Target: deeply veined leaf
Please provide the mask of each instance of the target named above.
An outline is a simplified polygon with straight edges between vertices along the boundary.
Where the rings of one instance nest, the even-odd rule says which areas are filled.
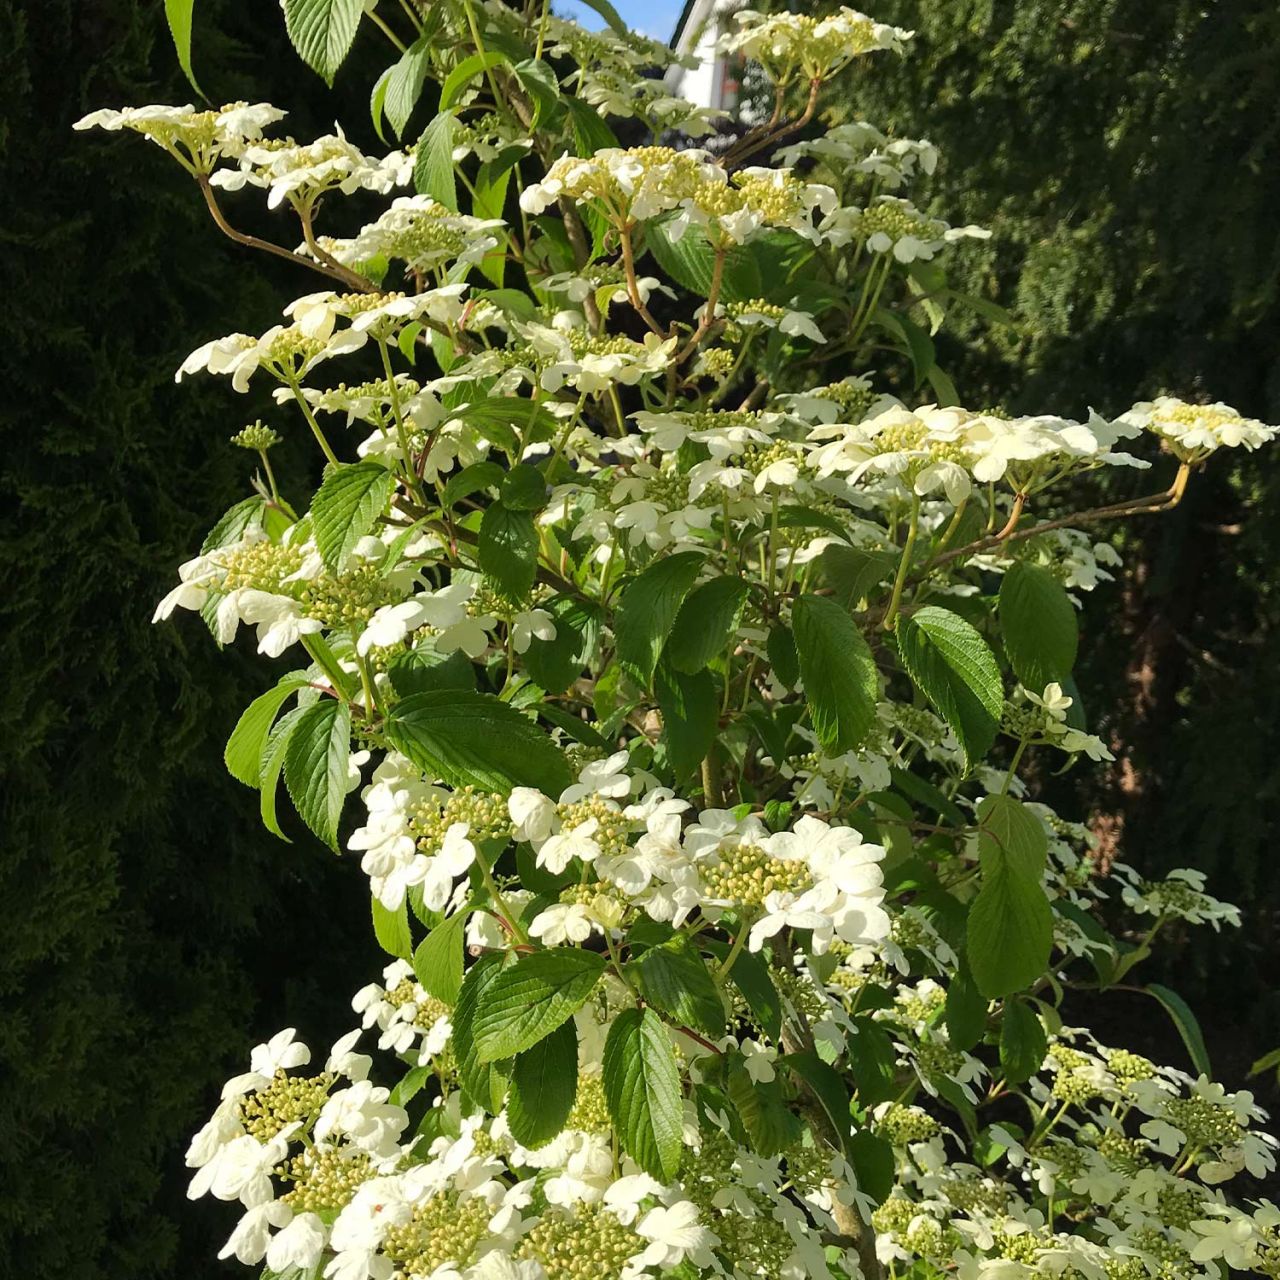
[[[466,85],[475,77],[494,67],[508,62],[506,55],[498,51],[487,51],[470,55],[459,62],[448,75],[442,85],[439,104],[442,111],[451,108]]]
[[[473,401],[452,411],[452,416],[476,428],[480,434],[514,458],[525,445],[550,439],[557,431],[557,420],[545,407],[529,400],[505,396],[494,396]]]
[[[859,1191],[868,1196],[877,1204],[883,1203],[890,1195],[895,1181],[895,1153],[891,1144],[868,1129],[862,1128],[853,1135],[850,1151],[850,1160],[855,1172]]]
[[[570,1018],[587,1000],[607,965],[604,956],[570,947],[559,947],[523,956],[488,987],[477,1005],[472,1028],[478,1061],[487,1062],[503,1059],[526,1051]]]
[[[643,688],[650,686],[656,664],[681,608],[704,562],[702,552],[690,551],[658,559],[625,587],[616,613],[614,625],[618,660],[625,671]]]
[[[789,689],[794,689],[800,680],[799,660],[794,635],[790,627],[780,622],[770,630],[766,643],[766,651],[774,676]]]
[[[951,611],[936,606],[927,606],[908,616],[900,615],[896,625],[899,652],[906,671],[957,736],[970,766],[982,758],[994,742],[1004,704],[1003,686],[996,660],[983,637],[967,622]]]
[[[280,839],[290,842],[280,827],[277,818],[277,795],[280,776],[284,766],[285,754],[290,739],[306,708],[295,707],[284,715],[269,731],[263,751],[260,772],[260,814],[266,828]]]
[[[495,501],[485,511],[481,524],[477,549],[477,559],[481,569],[503,596],[513,603],[521,602],[527,597],[533,585],[537,572],[538,536],[533,512],[526,510],[513,510],[500,501]]]
[[[569,771],[561,751],[535,723],[491,694],[447,689],[416,694],[400,702],[389,715],[384,729],[393,746],[425,772],[452,786],[474,786],[482,790],[505,792],[518,785],[534,787],[554,797],[569,785]]]
[[[385,511],[394,483],[392,473],[379,463],[364,462],[330,468],[312,502],[311,513],[316,546],[327,568],[337,573],[359,539],[369,533],[377,517]]]
[[[990,1000],[1030,987],[1047,968],[1052,941],[1052,912],[1041,882],[1048,842],[1039,819],[1016,800],[1007,796],[990,796],[979,807],[979,849],[982,883],[967,918],[967,959],[978,990]]]
[[[651,1008],[630,1009],[619,1014],[609,1031],[603,1054],[603,1084],[610,1117],[622,1147],[644,1171],[663,1183],[670,1183],[678,1175],[682,1151],[683,1112],[679,1072],[669,1034],[659,1017]]]
[[[347,790],[350,741],[350,711],[348,705],[333,698],[325,698],[304,709],[290,736],[284,759],[285,782],[294,806],[308,827],[331,848],[337,850],[337,827]]]
[[[1039,1018],[1030,1006],[1019,1000],[1009,1000],[1004,1006],[999,1049],[1001,1068],[1006,1080],[1012,1085],[1026,1082],[1042,1066],[1048,1047],[1046,1034]]]
[[[301,58],[330,85],[353,44],[364,8],[363,0],[283,0],[287,30],[292,43]]]
[[[456,121],[451,112],[443,111],[428,123],[418,141],[414,170],[414,186],[418,193],[428,195],[453,212],[458,212],[456,183],[453,160],[453,141]]]
[[[1208,1052],[1200,1026],[1192,1010],[1176,992],[1161,984],[1148,984],[1145,991],[1158,1000],[1173,1021],[1186,1047],[1193,1065],[1199,1073],[1212,1079],[1212,1069]]]
[[[679,935],[670,941],[650,947],[627,966],[627,972],[636,979],[645,999],[676,1022],[718,1037],[724,1033],[726,1017],[723,1001],[706,962],[685,936]]]
[[[723,656],[730,641],[735,634],[749,594],[748,583],[740,577],[726,576],[713,579],[696,587],[686,598],[677,615],[666,648],[666,656],[675,670],[691,675],[700,671],[718,657]]]
[[[720,699],[718,688],[710,672],[702,671],[693,676],[670,670],[665,661],[658,666],[654,677],[655,695],[663,720],[663,740],[666,745],[668,761],[677,779],[681,781],[694,773],[713,746],[719,729]]]
[[[431,43],[426,36],[418,36],[388,72],[382,105],[386,115],[397,135],[401,135],[420,97],[430,66]]]
[[[467,911],[459,911],[429,932],[413,953],[413,968],[418,981],[429,994],[451,1007],[457,1002],[463,979],[464,957],[464,937]]]
[[[265,506],[264,499],[255,495],[237,503],[222,515],[206,536],[201,546],[202,555],[240,540],[250,529],[259,527],[263,521]]]
[[[834,755],[854,749],[863,742],[874,721],[878,687],[874,657],[851,616],[832,599],[805,594],[797,599],[792,610],[792,629],[814,730],[824,748]]]
[[[418,693],[451,689],[474,691],[476,684],[475,666],[461,649],[444,656],[428,644],[404,651],[389,662],[387,672],[394,690],[403,699]]]
[[[477,1055],[473,1031],[474,1017],[478,1005],[503,972],[505,956],[489,954],[483,956],[467,971],[451,1018],[453,1047],[463,1090],[474,1103],[495,1116],[502,1108],[507,1089],[511,1062],[482,1062]]]
[[[893,574],[898,558],[893,553],[868,548],[831,544],[824,548],[818,560],[819,570],[825,583],[831,587],[834,599],[846,608],[852,610],[878,586]]]
[[[754,1082],[744,1065],[736,1064],[730,1067],[727,1082],[728,1095],[751,1141],[754,1153],[767,1159],[777,1156],[800,1137],[802,1130],[801,1122],[785,1103],[776,1080],[767,1084]]]
[[[999,594],[999,615],[1005,651],[1020,682],[1037,695],[1051,682],[1061,683],[1069,677],[1075,662],[1078,645],[1078,626],[1076,612],[1064,588],[1048,571],[1025,560],[1014,565],[1004,577]]]
[[[230,774],[245,785],[257,788],[262,782],[263,751],[272,725],[285,701],[308,682],[303,674],[291,673],[281,678],[276,686],[255,698],[241,715],[227,742],[224,754],[224,761]]]
[[[522,87],[532,100],[534,108],[531,128],[537,128],[557,107],[560,96],[560,85],[555,71],[547,62],[537,59],[524,59],[514,65],[513,69]]]
[[[375,935],[379,943],[387,953],[399,959],[410,960],[413,953],[412,937],[408,920],[408,903],[403,901],[397,909],[388,908],[376,897],[370,901]]]
[[[614,6],[607,0],[580,0],[583,4],[597,12],[617,34],[625,38],[630,38],[632,34],[631,30],[625,23]]]
[[[534,512],[542,510],[547,504],[549,493],[547,484],[542,475],[535,467],[526,463],[522,463],[513,467],[504,477],[500,486],[500,498],[504,505],[511,510]]]
[[[652,222],[647,226],[645,243],[663,272],[685,288],[704,298],[708,297],[714,272],[715,252],[704,234],[695,227],[688,227],[682,236],[674,237],[669,222]],[[740,246],[735,246],[727,255],[722,272],[720,300],[724,302],[743,301],[761,296],[764,288],[756,258]]]
[[[532,639],[524,657],[526,669],[540,687],[551,693],[558,693],[568,688],[581,672],[589,654],[594,649],[601,623],[601,613],[597,606],[571,596],[559,596],[542,605],[555,621],[556,635],[552,640]]]
[[[180,66],[187,79],[194,89],[203,96],[203,92],[197,82],[192,68],[191,53],[194,0],[165,0],[165,14]]]
[[[950,1044],[956,1049],[966,1051],[977,1045],[984,1036],[989,1004],[988,1000],[978,989],[968,968],[966,964],[953,974],[947,989],[944,1018]]]
[[[574,1022],[570,1019],[536,1044],[516,1057],[512,1068],[506,1113],[512,1136],[525,1147],[536,1148],[548,1142],[562,1131],[573,1107],[578,1086],[578,1037]]]

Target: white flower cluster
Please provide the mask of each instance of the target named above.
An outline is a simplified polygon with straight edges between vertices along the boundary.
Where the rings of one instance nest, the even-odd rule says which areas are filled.
[[[1277,428],[1243,416],[1238,411],[1220,402],[1211,404],[1191,404],[1173,397],[1163,396],[1153,401],[1139,403],[1122,416],[1122,420],[1153,433],[1165,440],[1177,457],[1188,462],[1199,462],[1221,448],[1242,448],[1251,451],[1274,439]]]
[[[782,12],[765,15],[752,10],[741,10],[733,16],[737,29],[724,33],[718,45],[723,52],[739,54],[759,62],[777,84],[786,84],[798,74],[811,81],[831,78],[855,58],[879,51],[901,52],[915,33],[875,21],[852,9],[843,6],[828,16],[818,18],[799,13]]]

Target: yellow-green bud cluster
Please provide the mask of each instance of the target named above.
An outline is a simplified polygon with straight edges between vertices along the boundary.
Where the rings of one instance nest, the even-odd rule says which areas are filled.
[[[443,803],[433,800],[421,802],[411,812],[410,829],[421,851],[430,854],[438,851],[450,826],[459,822],[468,824],[468,837],[474,844],[493,839],[509,840],[512,833],[512,824],[505,799],[500,793],[479,791],[470,784],[452,793]]]
[[[310,336],[295,328],[283,328],[272,340],[262,359],[262,365],[269,368],[284,380],[291,380],[300,375],[308,365],[326,350],[326,342],[322,339]]]
[[[994,1249],[1001,1257],[1029,1266],[1033,1265],[1037,1256],[1047,1243],[1034,1230],[1016,1233],[996,1232],[994,1236]]]
[[[602,796],[592,795],[581,800],[558,806],[557,813],[563,830],[568,832],[593,819],[597,824],[593,837],[605,857],[616,857],[624,855],[629,848],[630,822],[620,811]]]
[[[812,879],[807,865],[799,861],[785,862],[776,858],[757,845],[741,844],[720,849],[717,864],[699,868],[706,897],[712,900],[753,907],[761,907],[767,895],[775,891],[788,891],[799,894],[811,887]]]
[[[1145,1226],[1130,1232],[1129,1240],[1133,1247],[1147,1255],[1156,1262],[1156,1270],[1152,1274],[1159,1280],[1180,1280],[1199,1271],[1193,1263],[1189,1253],[1168,1237],[1162,1230],[1154,1226]]]
[[[800,465],[804,462],[800,445],[787,441],[775,441],[767,445],[757,444],[749,444],[741,450],[740,459],[743,466],[754,474],[758,474],[774,463],[790,460]]]
[[[890,937],[902,949],[923,949],[932,946],[937,940],[926,921],[920,916],[910,912],[903,912],[892,919]]]
[[[1175,878],[1159,882],[1142,882],[1138,890],[1155,914],[1166,912],[1178,914],[1187,914],[1203,909],[1207,904],[1207,898],[1186,882]]]
[[[282,438],[278,433],[258,420],[246,426],[238,433],[230,438],[230,443],[246,450],[264,452],[281,442]]]
[[[871,1222],[876,1232],[897,1239],[901,1238],[919,1210],[914,1202],[904,1197],[892,1195],[873,1211]]]
[[[405,977],[395,988],[386,991],[385,1000],[397,1009],[413,1003],[417,1007],[414,1019],[414,1024],[424,1029],[430,1029],[440,1018],[449,1014],[449,1007],[439,1000],[428,995],[413,979]]]
[[[473,1261],[479,1244],[486,1237],[492,1212],[484,1198],[475,1197],[462,1202],[455,1192],[445,1192],[415,1206],[409,1223],[388,1229],[382,1248],[387,1255],[397,1262],[407,1279],[424,1279],[445,1263],[452,1262],[460,1269]]]
[[[339,1147],[313,1147],[294,1157],[290,1163],[277,1171],[282,1180],[293,1183],[292,1189],[280,1198],[296,1212],[336,1212],[346,1205],[371,1174],[369,1155],[358,1148],[343,1146]]]
[[[1003,1212],[1009,1201],[1010,1191],[1005,1185],[989,1178],[969,1177],[947,1182],[946,1192],[948,1200],[958,1208],[966,1211],[979,1210],[988,1215],[995,1215]]]
[[[577,1217],[559,1213],[547,1214],[520,1242],[515,1253],[518,1258],[536,1260],[541,1263],[549,1280],[618,1280],[627,1261],[645,1247],[645,1240],[598,1205],[582,1204],[577,1207]]]
[[[939,1040],[922,1040],[915,1046],[915,1058],[922,1074],[932,1079],[957,1075],[964,1064],[964,1054],[954,1049],[946,1042]]]
[[[1102,1089],[1096,1081],[1079,1072],[1078,1068],[1086,1067],[1092,1061],[1086,1055],[1063,1044],[1053,1044],[1052,1054],[1058,1065],[1050,1089],[1054,1097],[1062,1101],[1078,1105],[1102,1095]]]
[[[808,974],[778,965],[771,968],[771,976],[780,993],[811,1022],[818,1021],[830,1012],[827,999]]]
[[[1110,1130],[1100,1135],[1096,1143],[1097,1150],[1107,1161],[1110,1166],[1120,1172],[1133,1175],[1148,1167],[1151,1163],[1141,1140],[1128,1137],[1118,1131]]]
[[[934,229],[929,218],[907,205],[896,201],[886,201],[873,204],[863,210],[857,220],[857,231],[860,236],[867,238],[877,234],[884,234],[895,242],[909,236],[924,240],[934,239]]]
[[[736,357],[732,350],[722,347],[711,347],[701,351],[698,362],[698,371],[705,375],[717,378],[724,378],[732,371]]]
[[[575,1100],[566,1124],[566,1128],[593,1134],[605,1134],[611,1132],[611,1123],[601,1075],[595,1073],[579,1074]]]
[[[861,380],[849,379],[822,387],[808,393],[812,397],[834,402],[841,407],[841,421],[856,423],[861,420],[874,402],[876,397],[870,386]]]
[[[1106,1058],[1108,1069],[1118,1080],[1127,1082],[1150,1079],[1155,1076],[1155,1066],[1150,1060],[1142,1056],[1123,1049],[1114,1049],[1109,1051]]]
[[[894,1103],[877,1123],[878,1134],[897,1146],[926,1141],[936,1136],[940,1131],[939,1123],[920,1108]]]
[[[689,479],[687,475],[671,469],[667,469],[645,479],[645,498],[650,501],[669,510],[675,510],[687,506],[689,498]]]
[[[946,994],[942,987],[928,986],[921,992],[917,990],[905,990],[898,993],[894,1001],[907,1020],[914,1022],[929,1023],[942,1011],[945,1004]]]
[[[1245,1133],[1229,1108],[1193,1094],[1187,1097],[1169,1098],[1163,1106],[1164,1118],[1186,1135],[1189,1141],[1198,1146],[1229,1147],[1239,1143]]]
[[[360,564],[339,575],[325,573],[303,584],[298,597],[306,614],[323,622],[326,627],[353,627],[365,624],[379,607],[395,602],[400,598],[394,588],[385,580],[377,566],[372,564]]]
[[[308,1121],[320,1112],[335,1078],[331,1073],[322,1073],[313,1077],[291,1077],[279,1069],[269,1084],[243,1097],[239,1104],[239,1117],[247,1132],[263,1143],[268,1141],[289,1124]]]
[[[570,743],[564,750],[566,763],[571,773],[576,777],[588,764],[596,762],[605,758],[606,752],[602,749],[579,743]]]
[[[1186,1230],[1192,1222],[1205,1217],[1206,1195],[1196,1185],[1184,1179],[1178,1179],[1163,1186],[1158,1194],[1158,1215],[1165,1226]]]
[[[242,588],[251,588],[274,594],[291,594],[290,587],[294,584],[285,584],[283,580],[295,573],[302,565],[303,555],[299,548],[263,540],[246,544],[225,556],[225,574],[220,588],[227,592]]]

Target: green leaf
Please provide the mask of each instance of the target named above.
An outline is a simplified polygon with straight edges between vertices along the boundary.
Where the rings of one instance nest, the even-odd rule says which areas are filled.
[[[455,125],[454,115],[446,111],[437,115],[425,128],[418,141],[414,171],[414,186],[418,193],[428,195],[453,212],[458,212],[455,174],[452,154]]]
[[[717,1037],[724,1034],[726,1017],[722,998],[706,962],[685,936],[679,935],[669,941],[646,949],[639,957],[626,966],[626,972],[636,980],[645,999],[676,1022]]]
[[[297,707],[287,712],[269,732],[263,751],[260,773],[260,813],[264,824],[270,832],[286,842],[291,842],[278,825],[276,803],[279,779],[284,766],[285,754],[291,736],[301,719],[306,708]]]
[[[1069,677],[1075,662],[1078,645],[1078,626],[1076,612],[1065,590],[1057,580],[1043,568],[1024,561],[1016,564],[1004,577],[999,594],[999,615],[1005,650],[1015,673],[1024,687],[1039,695],[1050,682],[1061,683]]]
[[[265,504],[261,497],[254,496],[236,503],[218,520],[206,536],[201,546],[202,555],[239,541],[249,530],[260,526],[263,521]]]
[[[953,975],[947,990],[944,1018],[950,1044],[956,1049],[966,1051],[977,1045],[982,1039],[985,1031],[988,1008],[988,1001],[978,989],[966,964]]]
[[[754,1082],[744,1066],[736,1064],[730,1067],[727,1082],[727,1090],[738,1117],[750,1138],[754,1153],[766,1159],[777,1156],[801,1136],[802,1123],[784,1102],[777,1080],[764,1085]]]
[[[772,1039],[777,1040],[781,1034],[782,1016],[782,1002],[770,975],[767,963],[760,954],[743,949],[734,961],[730,976],[762,1029]],[[719,944],[713,949],[723,962],[729,950],[728,944]]]
[[[394,747],[429,774],[452,786],[471,785],[483,790],[505,792],[518,785],[534,787],[554,797],[569,785],[569,771],[561,751],[535,723],[493,695],[462,690],[439,690],[417,694],[403,700],[389,715],[384,731]]]
[[[648,224],[645,243],[663,272],[685,288],[704,298],[708,297],[714,270],[715,252],[704,234],[696,228],[690,227],[677,239],[672,239],[670,220]],[[762,296],[764,286],[756,259],[742,247],[736,245],[727,255],[722,274],[720,300],[724,302],[744,301]]]
[[[865,1128],[857,1131],[852,1138],[850,1161],[856,1174],[858,1189],[878,1204],[883,1203],[889,1196],[895,1183],[895,1162],[894,1149],[889,1142]]]
[[[787,1054],[781,1061],[805,1083],[821,1105],[830,1123],[839,1147],[846,1156],[850,1155],[853,1134],[851,1120],[849,1091],[839,1073],[812,1052]]]
[[[792,623],[801,674],[815,732],[827,753],[840,754],[860,746],[874,722],[878,691],[875,660],[852,617],[832,599],[803,594],[793,604]]]
[[[978,840],[982,882],[980,891],[970,907],[967,923],[967,957],[977,989],[990,1000],[1030,987],[1047,969],[1052,941],[1052,912],[1041,882],[1048,844],[1041,821],[1018,801],[1008,796],[989,796],[977,807],[981,829]]]
[[[496,501],[486,509],[481,522],[477,552],[479,568],[501,593],[513,604],[523,603],[527,598],[535,580],[539,545],[537,530],[533,513],[527,510],[512,510],[501,501]]]
[[[291,41],[299,56],[330,85],[352,46],[364,8],[363,0],[283,0],[287,30]]]
[[[766,643],[766,653],[775,676],[787,688],[794,689],[800,678],[799,660],[794,635],[790,627],[783,623],[778,623],[770,630]]]
[[[899,557],[887,551],[833,544],[824,548],[818,559],[819,571],[823,580],[832,590],[834,599],[846,609],[853,610],[859,607],[861,601],[870,596],[874,589],[893,574]]]
[[[603,149],[620,147],[620,143],[615,133],[596,110],[581,99],[569,97],[565,101],[572,123],[577,156],[590,156]]]
[[[329,468],[312,502],[311,513],[316,547],[330,572],[338,572],[358,540],[370,531],[376,519],[384,512],[394,484],[392,473],[379,463],[364,462]]]
[[[702,552],[689,551],[659,559],[625,587],[616,613],[614,625],[618,660],[623,669],[643,688],[649,688],[657,662],[683,603],[705,561]]]
[[[857,1089],[859,1103],[865,1109],[897,1097],[902,1089],[896,1078],[896,1055],[893,1043],[883,1028],[870,1017],[860,1016],[852,1019],[855,1034],[851,1040],[849,1062]]]
[[[601,622],[601,614],[596,606],[569,596],[558,596],[542,605],[555,619],[556,635],[552,640],[532,639],[524,657],[525,668],[537,684],[549,693],[558,693],[568,688],[581,673],[589,652],[594,648]]]
[[[522,87],[533,101],[534,110],[531,128],[537,128],[549,114],[554,112],[560,97],[560,85],[555,71],[544,60],[526,59],[515,64],[513,69]]]
[[[541,473],[534,467],[524,462],[512,468],[505,476],[500,487],[500,500],[510,510],[534,512],[542,510],[548,503],[548,486]]]
[[[1011,1084],[1019,1084],[1028,1080],[1042,1066],[1048,1047],[1046,1034],[1039,1018],[1030,1006],[1020,1000],[1010,1000],[1004,1006],[999,1049],[1001,1068],[1007,1082]]]
[[[194,76],[191,59],[192,27],[194,0],[165,0],[165,14],[180,66],[185,76],[197,93],[204,95]]]
[[[617,1016],[608,1034],[603,1055],[603,1085],[613,1127],[624,1150],[651,1176],[666,1184],[678,1175],[682,1152],[683,1111],[679,1072],[670,1038],[664,1025],[653,1009],[627,1009]]]
[[[956,735],[971,767],[986,754],[994,741],[1004,706],[1003,686],[996,659],[982,637],[968,622],[949,610],[928,605],[908,616],[899,615],[896,628],[899,650],[906,671]]]
[[[1192,1010],[1176,992],[1161,984],[1149,984],[1144,990],[1162,1005],[1173,1021],[1186,1047],[1193,1065],[1198,1072],[1211,1079],[1213,1074],[1209,1056],[1200,1026]]]
[[[385,146],[389,145],[383,129],[385,101],[392,74],[395,70],[394,66],[385,69],[376,81],[370,97],[370,112],[371,122],[380,141]]]
[[[444,80],[441,90],[439,107],[442,112],[452,107],[463,89],[472,79],[494,67],[508,62],[506,55],[497,51],[487,51],[470,55],[458,63]]]
[[[523,1146],[534,1149],[545,1144],[561,1132],[573,1108],[578,1086],[578,1035],[573,1021],[569,1020],[532,1047],[516,1056],[512,1070],[507,1105],[507,1120],[513,1137]]]
[[[287,789],[299,814],[314,833],[336,851],[338,824],[347,790],[351,724],[349,706],[332,698],[324,698],[304,709],[290,735],[284,758],[284,774]]]
[[[481,460],[467,466],[452,475],[443,490],[441,499],[443,507],[450,508],[463,499],[486,489],[498,487],[506,473],[498,464],[487,460]]]
[[[676,671],[692,675],[703,670],[711,662],[724,655],[730,642],[735,635],[749,594],[748,584],[742,578],[727,576],[713,579],[695,588],[685,600],[677,615],[666,648],[666,656]]]
[[[495,1115],[501,1111],[507,1090],[511,1064],[507,1062],[483,1063],[476,1053],[473,1028],[476,1009],[503,972],[505,957],[497,955],[484,955],[466,973],[451,1019],[453,1047],[463,1090],[472,1101],[486,1111]]]
[[[389,955],[409,961],[413,954],[412,939],[408,918],[408,902],[402,902],[399,908],[392,910],[384,906],[376,897],[371,902],[374,931],[378,942]]]
[[[412,962],[416,977],[429,994],[451,1007],[456,1004],[463,981],[465,925],[468,912],[460,911],[429,932],[414,952]]]
[[[388,673],[393,689],[400,698],[407,698],[418,693],[452,689],[474,691],[476,686],[476,670],[474,664],[460,648],[445,656],[431,647],[427,645],[408,650],[396,656],[388,665]]]
[[[544,406],[513,396],[494,396],[475,401],[452,411],[452,416],[471,425],[510,456],[518,455],[522,445],[552,439],[558,428],[557,420]]]
[[[386,115],[397,135],[401,135],[420,97],[430,66],[431,41],[425,36],[418,36],[389,70],[383,100]]]
[[[663,740],[666,746],[668,761],[677,781],[685,779],[695,773],[715,742],[719,728],[720,698],[716,683],[710,672],[701,671],[694,676],[672,671],[665,661],[659,665],[654,677],[655,697],[663,718]]]
[[[608,0],[581,0],[582,3],[599,14],[618,35],[628,39],[632,36],[632,32],[624,22],[615,8]]]
[[[261,785],[264,748],[272,725],[285,701],[308,682],[305,677],[295,672],[282,677],[276,686],[255,698],[241,715],[227,742],[224,754],[224,761],[230,774],[245,785],[256,788]]]
[[[607,964],[604,956],[570,947],[559,947],[523,956],[487,988],[476,1009],[473,1024],[475,1048],[480,1062],[491,1062],[524,1052],[569,1019],[587,1001]]]

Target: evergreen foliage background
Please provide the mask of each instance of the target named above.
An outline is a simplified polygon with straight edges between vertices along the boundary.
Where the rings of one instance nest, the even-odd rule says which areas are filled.
[[[0,333],[7,377],[0,470],[0,652],[7,673],[0,708],[4,832],[0,868],[0,1276],[212,1277],[228,1220],[216,1204],[185,1202],[184,1144],[250,1043],[291,1022],[316,1046],[347,1025],[331,994],[379,967],[363,882],[303,833],[287,848],[260,830],[254,796],[225,775],[220,750],[239,710],[270,678],[243,647],[220,655],[196,618],[153,629],[150,609],[220,512],[241,495],[250,460],[221,442],[268,405],[200,379],[175,390],[171,371],[194,345],[229,328],[266,328],[300,279],[219,239],[181,172],[131,138],[72,135],[70,122],[98,105],[188,100],[155,0],[0,0],[0,244]],[[874,60],[851,100],[830,107],[939,143],[945,163],[932,187],[939,213],[996,229],[989,246],[964,248],[965,286],[1012,306],[1016,330],[960,329],[943,353],[969,402],[1002,400],[1010,410],[1119,411],[1140,395],[1207,391],[1272,422],[1280,418],[1280,106],[1280,10],[1258,0],[997,0],[880,0],[874,16],[921,32],[913,58]],[[1247,929],[1178,946],[1163,976],[1198,1005],[1220,1076],[1234,1085],[1280,1027],[1275,964],[1280,895],[1270,840],[1280,783],[1279,473],[1260,456],[1217,468],[1175,515],[1125,531],[1132,584],[1105,588],[1091,602],[1093,719],[1122,729],[1129,764],[1105,784],[1081,770],[1080,795],[1139,867],[1202,866],[1218,893],[1246,907]],[[196,70],[215,97],[281,100],[299,136],[363,114],[364,67],[344,68],[339,109],[256,6],[201,0]],[[1178,1062],[1177,1038],[1143,1005],[1151,1035]],[[1131,1024],[1141,997],[1116,996],[1116,1025]]]

